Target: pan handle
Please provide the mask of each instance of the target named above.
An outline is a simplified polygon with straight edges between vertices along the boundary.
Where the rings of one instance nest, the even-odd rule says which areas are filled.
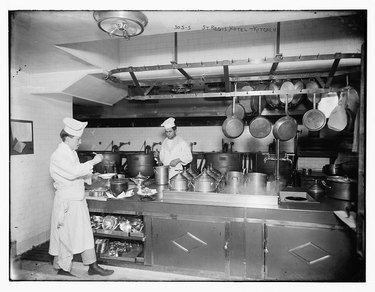
[[[328,189],[332,189],[332,186],[327,185],[326,181],[322,180],[321,182],[324,187]]]
[[[235,88],[234,93],[232,107],[232,116],[236,115],[235,114],[235,107],[236,99],[237,87],[237,83],[234,83],[234,90]]]

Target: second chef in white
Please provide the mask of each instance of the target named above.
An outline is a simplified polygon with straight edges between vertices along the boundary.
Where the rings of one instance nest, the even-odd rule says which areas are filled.
[[[171,178],[179,172],[183,170],[183,166],[184,166],[192,161],[192,155],[191,150],[187,142],[181,137],[177,135],[177,127],[175,124],[175,118],[169,118],[160,125],[164,127],[167,138],[162,143],[159,157],[164,166],[169,166],[169,178]]]

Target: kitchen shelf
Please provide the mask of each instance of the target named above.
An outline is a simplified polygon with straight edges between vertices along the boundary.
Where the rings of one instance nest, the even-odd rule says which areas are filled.
[[[111,256],[107,254],[109,253],[100,254],[99,257],[102,260],[112,260],[110,261],[116,260],[128,262],[144,262],[144,258],[138,256],[143,252],[143,248],[138,248],[140,249],[134,249],[129,252],[124,254],[121,256]]]
[[[133,232],[127,233],[122,231],[110,230],[97,229],[93,229],[93,235],[96,236],[112,238],[117,238],[133,240],[142,241],[144,242],[146,238],[143,232]]]

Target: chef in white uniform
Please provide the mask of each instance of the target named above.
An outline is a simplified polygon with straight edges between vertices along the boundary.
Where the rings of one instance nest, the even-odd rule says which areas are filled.
[[[167,138],[162,143],[159,157],[162,164],[169,167],[169,178],[171,178],[179,172],[183,170],[183,166],[191,162],[192,160],[192,156],[191,149],[186,141],[181,137],[177,135],[177,127],[175,124],[175,119],[171,117],[166,120],[161,124],[164,128]]]
[[[94,247],[94,240],[90,221],[90,217],[85,197],[84,182],[91,184],[93,166],[103,160],[103,156],[99,154],[92,159],[84,163],[80,163],[76,151],[81,143],[81,136],[88,122],[83,122],[70,118],[64,118],[64,127],[60,134],[62,141],[52,155],[50,161],[50,175],[54,181],[55,195],[52,213],[49,252],[54,258],[54,268],[58,269],[58,274],[73,276],[71,273],[73,255],[81,253],[82,260],[84,265],[89,265],[88,274],[107,276],[113,273],[113,270],[104,269],[97,265]]]

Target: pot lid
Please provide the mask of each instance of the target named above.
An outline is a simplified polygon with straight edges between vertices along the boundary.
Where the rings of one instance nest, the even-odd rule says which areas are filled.
[[[188,178],[184,176],[181,172],[179,172],[170,179],[170,182],[182,182],[182,181],[187,183],[188,182]]]
[[[207,174],[207,169],[203,169],[202,173],[195,178],[195,182],[203,183],[207,182],[209,183],[213,183],[217,181],[208,173]]]

